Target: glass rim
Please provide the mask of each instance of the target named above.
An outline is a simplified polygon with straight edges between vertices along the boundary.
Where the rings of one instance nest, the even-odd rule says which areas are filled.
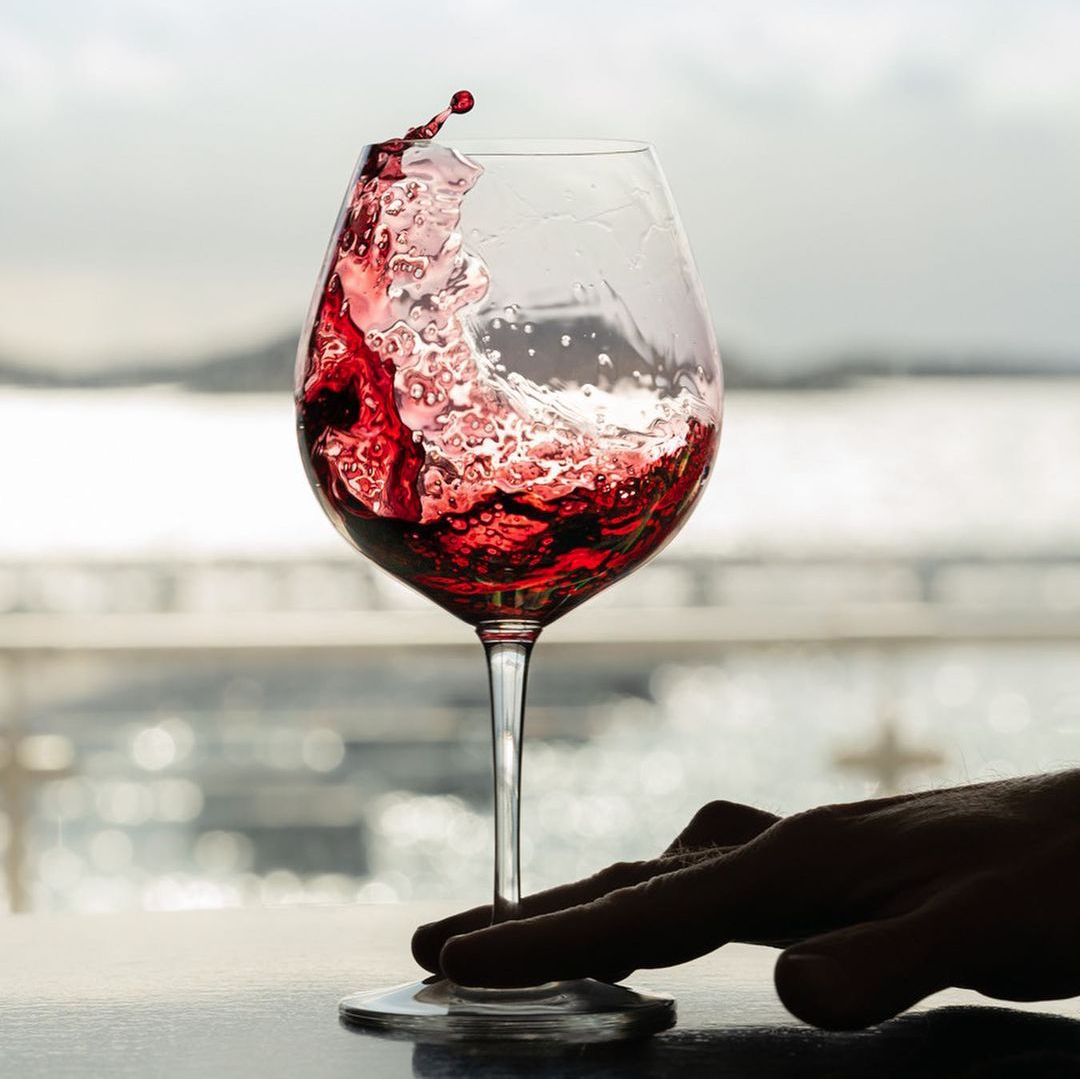
[[[408,140],[406,146],[442,145],[470,156],[485,157],[508,157],[559,156],[563,157],[645,153],[653,152],[653,145],[645,141],[599,138],[580,138],[476,137],[444,142],[440,140]]]

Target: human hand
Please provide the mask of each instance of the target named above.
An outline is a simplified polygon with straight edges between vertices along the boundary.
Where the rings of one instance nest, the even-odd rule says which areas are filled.
[[[955,985],[1007,1000],[1054,999],[1080,994],[1080,770],[818,808],[783,819],[727,801],[708,804],[658,860],[613,865],[590,878],[526,898],[521,920],[490,926],[490,907],[480,907],[416,930],[412,951],[420,964],[461,984],[502,988],[584,977],[619,980],[635,969],[668,966],[695,958],[734,940],[783,947],[774,976],[781,1001],[799,1018],[827,1029],[856,1029],[890,1018],[933,992]]]

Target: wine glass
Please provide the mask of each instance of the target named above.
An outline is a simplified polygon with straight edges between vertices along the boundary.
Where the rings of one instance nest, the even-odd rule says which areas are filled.
[[[530,652],[543,627],[641,565],[674,535],[697,501],[711,467],[720,428],[722,383],[718,352],[695,267],[654,150],[642,142],[511,140],[454,143],[397,140],[364,148],[338,216],[299,350],[296,389],[299,439],[307,473],[325,513],[353,546],[392,574],[474,627],[487,653],[492,705],[495,833],[494,921],[513,919],[520,912],[519,809],[523,715]],[[428,1036],[603,1040],[651,1033],[674,1023],[673,1000],[585,979],[514,991],[464,987],[430,979],[378,993],[357,994],[341,1002],[341,1016],[352,1023]]]

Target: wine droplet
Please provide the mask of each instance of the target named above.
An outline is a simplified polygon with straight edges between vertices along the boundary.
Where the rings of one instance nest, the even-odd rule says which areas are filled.
[[[474,107],[475,101],[473,94],[467,90],[460,90],[453,95],[450,102],[450,107],[453,113],[460,114],[467,113]]]

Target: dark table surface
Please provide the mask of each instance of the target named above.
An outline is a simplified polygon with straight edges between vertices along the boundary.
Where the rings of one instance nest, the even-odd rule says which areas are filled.
[[[445,912],[441,908],[409,904],[347,908],[72,916],[14,916],[0,921],[0,1073],[4,1076],[301,1076],[305,1077],[492,1076],[795,1076],[926,1077],[1080,1076],[1080,1000],[1008,1008],[962,991],[941,994],[910,1014],[867,1033],[824,1034],[797,1023],[782,1009],[772,987],[772,951],[734,945],[683,967],[637,975],[631,983],[672,993],[678,998],[679,1025],[657,1038],[627,1045],[513,1050],[509,1047],[425,1045],[355,1032],[339,1025],[335,1002],[347,992],[390,985],[417,976],[407,946],[413,926]]]

